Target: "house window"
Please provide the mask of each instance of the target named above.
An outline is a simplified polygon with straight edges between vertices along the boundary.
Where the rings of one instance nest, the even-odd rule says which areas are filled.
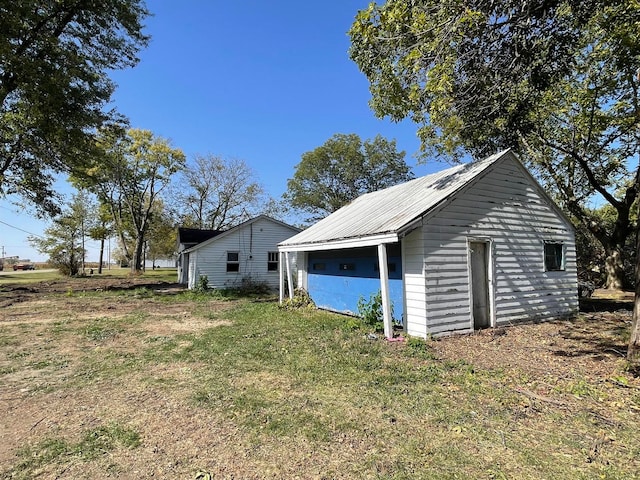
[[[270,271],[278,271],[279,252],[268,252],[268,259],[267,270]]]
[[[557,242],[544,242],[544,259],[545,271],[561,271],[565,269],[565,251],[564,244]]]
[[[357,268],[356,267],[354,263],[341,263],[340,266],[340,270],[343,271],[353,271]]]
[[[226,271],[229,272],[239,272],[239,252],[235,251],[228,251],[227,254],[227,260]]]
[[[313,266],[313,270],[318,271],[322,271],[326,270],[326,264],[324,263],[314,263]]]

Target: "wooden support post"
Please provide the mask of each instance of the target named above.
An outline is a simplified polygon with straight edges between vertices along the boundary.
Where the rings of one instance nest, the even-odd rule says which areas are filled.
[[[286,263],[287,275],[288,288],[289,294],[289,298],[292,300],[294,296],[294,290],[293,279],[291,269],[290,260],[289,256],[290,252],[285,252]]]
[[[279,252],[279,303],[282,304],[284,297],[284,266],[285,256],[284,252]]]
[[[391,306],[389,295],[389,288],[388,267],[386,245],[381,243],[378,247],[378,254],[380,277],[381,291],[383,314],[384,334],[387,339],[393,338]]]

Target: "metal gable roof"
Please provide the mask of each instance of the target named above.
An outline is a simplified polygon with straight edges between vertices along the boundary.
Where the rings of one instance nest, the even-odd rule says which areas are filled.
[[[273,223],[281,225],[299,233],[300,229],[296,227],[275,219],[263,214],[262,214],[221,232],[217,235],[189,248],[180,253],[190,253],[203,247],[219,240],[261,219],[267,220]]]
[[[458,191],[496,162],[508,155],[512,155],[508,149],[481,161],[458,165],[448,169],[375,192],[364,194],[302,232],[279,244],[282,250],[300,245],[321,244],[388,235],[397,235],[401,230]]]

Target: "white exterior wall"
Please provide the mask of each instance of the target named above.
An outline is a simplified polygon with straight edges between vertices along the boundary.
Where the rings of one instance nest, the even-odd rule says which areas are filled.
[[[177,275],[177,279],[178,283],[183,284],[187,284],[188,279],[189,259],[189,254],[180,253],[178,256]]]
[[[540,193],[518,162],[510,160],[488,173],[438,211],[425,218],[421,238],[424,251],[424,294],[417,287],[417,265],[413,256],[419,255],[419,236],[413,232],[405,238],[407,252],[405,282],[408,311],[408,333],[419,336],[472,329],[468,241],[476,239],[490,241],[492,265],[491,264],[493,317],[491,325],[496,326],[520,320],[547,319],[565,316],[578,312],[575,242],[573,230]],[[565,271],[544,271],[544,240],[562,242],[566,245]],[[426,295],[424,314],[421,306]]]
[[[195,287],[198,277],[196,276],[196,272],[198,255],[198,251],[193,251],[188,254],[188,263],[187,278],[188,288],[191,289]]]
[[[301,288],[308,292],[308,272],[307,270],[308,256],[307,252],[296,252],[293,253],[297,266],[296,276],[297,278],[296,288]]]
[[[404,237],[402,241],[403,254],[402,271],[403,272],[405,325],[406,333],[413,336],[427,337],[426,304],[426,299],[424,273],[424,249],[423,232],[422,228],[418,228]]]
[[[277,244],[289,238],[299,231],[265,218],[260,218],[255,221],[228,233],[217,236],[211,242],[207,242],[190,253],[189,266],[189,289],[195,288],[201,275],[207,275],[209,288],[227,288],[240,286],[243,279],[248,278],[255,282],[265,283],[277,290],[279,283],[279,271],[268,271],[268,252],[278,252]],[[227,272],[227,252],[239,252],[239,272]]]

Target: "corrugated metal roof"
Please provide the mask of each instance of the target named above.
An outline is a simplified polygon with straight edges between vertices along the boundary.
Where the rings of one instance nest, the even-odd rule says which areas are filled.
[[[463,164],[398,185],[363,195],[302,232],[279,244],[282,247],[310,244],[317,244],[397,233],[459,190],[498,160],[509,154],[509,149],[480,161]]]

